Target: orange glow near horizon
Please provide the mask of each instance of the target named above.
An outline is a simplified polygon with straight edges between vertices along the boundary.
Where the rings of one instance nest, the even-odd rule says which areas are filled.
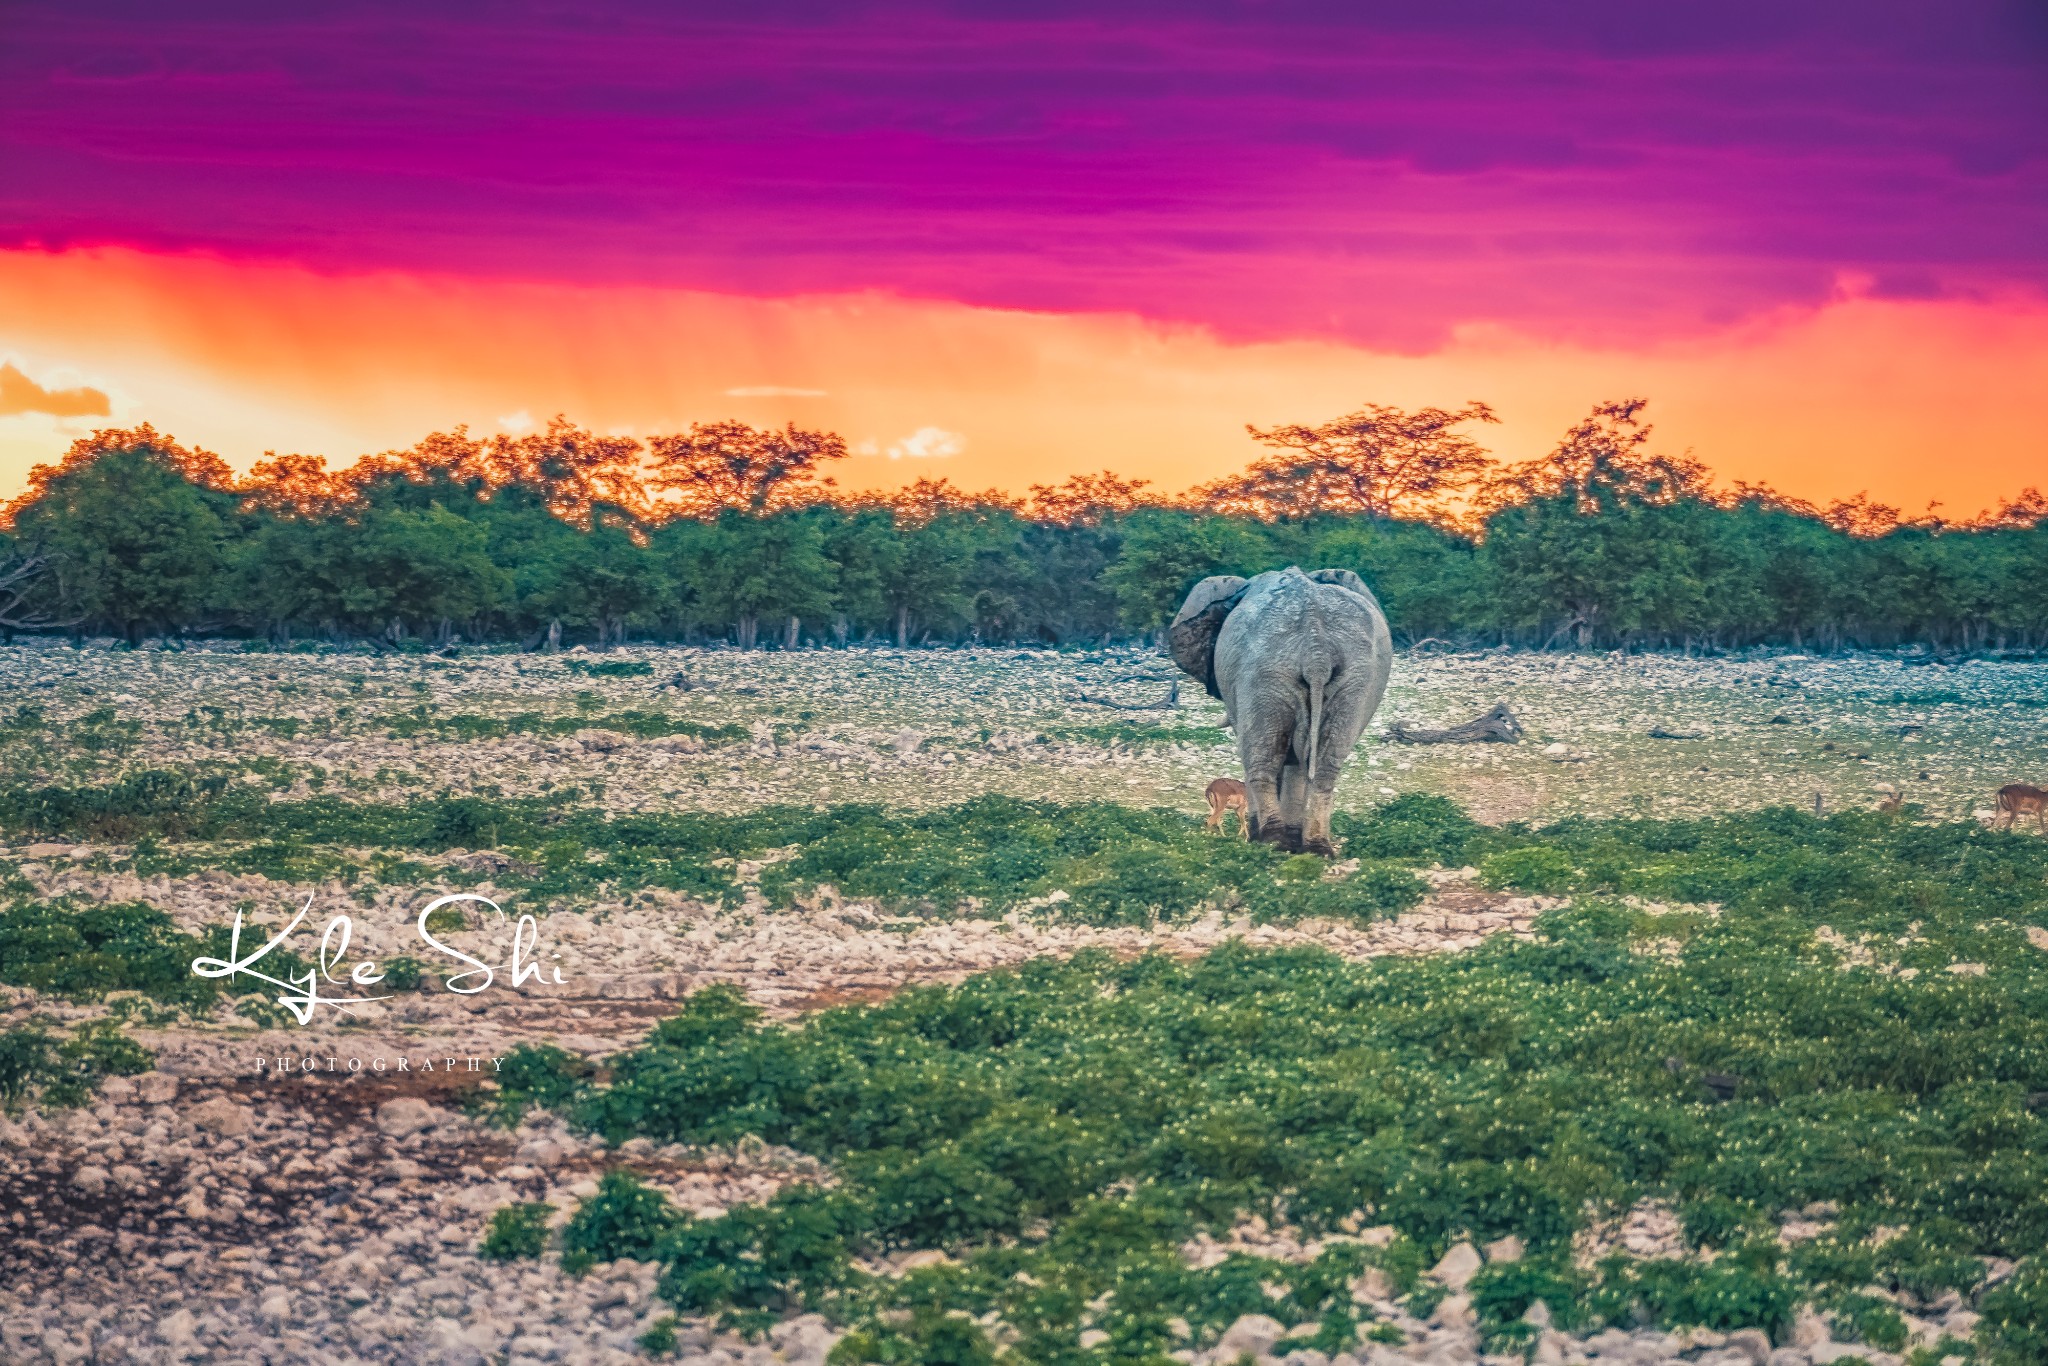
[[[65,253],[0,252],[0,355],[47,389],[94,388],[110,396],[111,417],[0,416],[0,495],[19,491],[33,463],[52,461],[91,427],[148,422],[245,470],[266,451],[324,454],[334,467],[463,422],[485,435],[562,414],[597,430],[644,435],[723,417],[837,430],[859,451],[832,472],[843,488],[887,490],[926,476],[1012,492],[1105,468],[1173,492],[1240,468],[1259,453],[1243,425],[1324,420],[1370,401],[1412,407],[1488,401],[1504,423],[1473,433],[1505,460],[1538,455],[1597,400],[1647,395],[1660,451],[1690,451],[1724,481],[1749,480],[1821,503],[1861,492],[1916,513],[1932,501],[1965,516],[2048,479],[2048,438],[2033,415],[2048,399],[2048,302],[1877,301],[1846,290],[1832,303],[1724,331],[1611,351],[1494,329],[1464,329],[1431,353],[1403,356],[1320,339],[1233,345],[1200,328],[1161,325],[1128,315],[1022,313],[874,294],[765,299],[666,289],[527,284],[394,274],[331,276],[288,267],[100,249]]]

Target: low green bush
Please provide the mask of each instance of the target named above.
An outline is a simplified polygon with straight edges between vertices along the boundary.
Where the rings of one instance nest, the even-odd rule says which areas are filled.
[[[644,677],[653,674],[653,663],[643,660],[621,660],[594,662],[579,660],[570,660],[565,662],[565,668],[568,672],[589,677]]]
[[[577,1120],[609,1136],[718,1144],[753,1135],[830,1161],[839,1184],[810,1194],[834,1212],[805,1242],[823,1274],[762,1276],[759,1239],[786,1226],[771,1206],[739,1207],[661,1249],[678,1307],[739,1317],[826,1303],[857,1327],[855,1359],[919,1353],[924,1309],[1000,1315],[1029,1360],[1115,1359],[1181,1347],[1164,1325],[1184,1317],[1200,1337],[1246,1311],[1326,1324],[1330,1342],[1359,1329],[1290,1270],[1249,1258],[1193,1273],[1175,1251],[1193,1231],[1278,1212],[1313,1233],[1360,1214],[1401,1230],[1394,1247],[1370,1251],[1403,1293],[1431,1293],[1415,1274],[1457,1238],[1521,1237],[1530,1257],[1483,1273],[1473,1292],[1491,1341],[1510,1349],[1530,1336],[1520,1316],[1539,1297],[1560,1323],[1779,1328],[1810,1298],[1880,1351],[1902,1325],[1859,1295],[1869,1283],[1973,1290],[1987,1255],[2038,1257],[2048,1246],[2048,1124],[2028,1103],[2048,1058],[2048,961],[2017,928],[2048,921],[2048,862],[2037,842],[1976,830],[1766,812],[1699,822],[1586,822],[1472,833],[1457,850],[1510,884],[1566,869],[1593,893],[1539,917],[1533,941],[1497,937],[1464,954],[1347,963],[1317,951],[1223,947],[1191,962],[1082,953],[814,1015],[799,1028],[766,1021],[733,990],[701,991],[570,1104]],[[978,806],[931,816],[961,852],[936,868],[916,863],[924,831],[841,816],[825,828],[818,872],[881,878],[979,896],[981,887],[1065,885],[1096,914],[1134,919],[1183,894],[1193,868],[1295,903],[1342,888],[1312,866],[1240,845],[1193,865],[1160,816],[1070,808],[1064,827],[1033,808]],[[1588,1276],[1572,1269],[1568,1249],[1590,1216],[1651,1198],[1672,1201],[1706,1260],[1610,1261]],[[948,1247],[954,1266],[878,1283],[846,1272],[853,1258],[897,1247]],[[1840,1233],[1779,1250],[1771,1216],[1821,1200],[1840,1206]],[[1114,823],[1127,842],[1100,855],[1088,842]],[[1293,1298],[1238,1299],[1243,1277]],[[1719,904],[1716,911],[1642,905],[1658,897]],[[1077,1347],[1091,1328],[1115,1345]]]
[[[477,1253],[485,1259],[502,1261],[538,1257],[546,1247],[553,1205],[539,1202],[526,1202],[505,1206],[494,1211]]]
[[[1979,1332],[1988,1345],[1993,1366],[2048,1366],[2048,1258],[2038,1251],[2021,1263],[2011,1277],[1985,1294],[1980,1305],[1982,1316]]]
[[[104,1077],[140,1074],[154,1068],[154,1054],[122,1033],[117,1020],[103,1018],[82,1024],[67,1037],[58,1039],[33,1025],[0,1032],[0,1108],[9,1108],[32,1097],[47,1109],[85,1104]]]
[[[515,1127],[526,1111],[535,1106],[558,1111],[566,1110],[570,1102],[581,1092],[594,1070],[588,1060],[552,1044],[518,1044],[500,1057],[495,1078],[498,1088],[493,1109],[495,1119],[505,1127]]]
[[[674,1231],[683,1217],[664,1196],[625,1170],[613,1170],[602,1176],[597,1193],[583,1201],[562,1231],[563,1268],[575,1274],[594,1264],[622,1259],[652,1260],[665,1239]]]

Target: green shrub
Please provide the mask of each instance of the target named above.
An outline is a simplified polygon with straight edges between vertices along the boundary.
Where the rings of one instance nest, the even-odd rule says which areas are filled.
[[[1333,833],[1344,840],[1345,852],[1352,856],[1460,866],[1468,860],[1468,846],[1486,830],[1449,799],[1435,794],[1406,793],[1364,814],[1338,812],[1332,823]]]
[[[129,841],[148,833],[175,840],[210,833],[221,813],[219,809],[229,789],[225,774],[197,776],[180,771],[145,769],[125,775],[108,786],[79,788],[45,787],[36,789],[0,788],[0,826],[33,834]]]
[[[1572,856],[1565,850],[1542,845],[1501,851],[1484,857],[1479,865],[1481,883],[1487,887],[1512,889],[1541,894],[1558,894],[1573,891],[1578,875]]]
[[[518,1044],[498,1059],[496,1119],[506,1127],[514,1127],[528,1109],[535,1106],[566,1113],[595,1069],[586,1059],[552,1044]]]
[[[1467,1290],[1483,1329],[1490,1333],[1507,1328],[1522,1318],[1533,1302],[1542,1300],[1551,1312],[1553,1322],[1566,1330],[1578,1326],[1578,1307],[1586,1288],[1586,1279],[1563,1258],[1524,1258],[1513,1262],[1488,1264],[1474,1277]]]
[[[2011,1278],[1987,1292],[1979,1305],[1982,1315],[1978,1333],[1989,1346],[1993,1366],[2044,1366],[2048,1361],[2048,1263],[2039,1251],[2021,1263]]]
[[[39,1085],[49,1069],[53,1051],[52,1039],[40,1029],[22,1027],[0,1032],[0,1107],[8,1107],[25,1098]]]
[[[664,1239],[676,1228],[683,1218],[662,1193],[644,1184],[630,1172],[615,1169],[602,1176],[597,1193],[583,1201],[562,1231],[563,1265],[573,1272],[594,1263],[621,1259],[652,1260]]]
[[[547,1244],[549,1219],[555,1207],[547,1203],[529,1202],[509,1205],[494,1211],[479,1249],[479,1256],[492,1260],[508,1260],[539,1257]]]
[[[1801,1288],[1777,1269],[1775,1245],[1750,1244],[1740,1252],[1710,1264],[1675,1260],[1628,1261],[1614,1257],[1602,1265],[1599,1283],[1589,1298],[1595,1313],[1611,1322],[1626,1322],[1632,1307],[1639,1305],[1660,1325],[1671,1327],[1702,1327],[1723,1331],[1754,1327],[1775,1335],[1788,1322],[1803,1296]]]
[[[672,1355],[680,1348],[675,1328],[679,1322],[677,1315],[661,1315],[637,1340],[638,1345],[651,1356],[656,1357]]]
[[[69,1037],[59,1040],[36,1028],[26,1026],[0,1032],[0,1107],[9,1108],[33,1096],[46,1108],[72,1107],[87,1102],[103,1078],[114,1075],[133,1075],[153,1069],[154,1054],[122,1033],[118,1020],[102,1018],[80,1025]]]
[[[195,976],[190,965],[199,956],[226,957],[231,933],[226,926],[211,926],[201,937],[180,932],[168,915],[139,901],[74,907],[56,902],[23,902],[0,912],[0,981],[78,1000],[97,1000],[114,991],[138,991],[157,1001],[202,1009],[224,994],[245,994],[269,988],[251,978],[211,979]],[[283,977],[306,970],[305,962],[283,948],[273,950],[261,965],[270,975]],[[252,932],[244,926],[245,953]]]
[[[570,660],[564,665],[569,672],[590,677],[643,677],[653,674],[653,666],[650,662],[641,660],[624,660],[597,662]]]

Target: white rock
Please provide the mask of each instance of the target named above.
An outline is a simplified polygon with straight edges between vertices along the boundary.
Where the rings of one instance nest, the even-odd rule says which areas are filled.
[[[423,1359],[435,1366],[482,1366],[488,1359],[485,1351],[477,1345],[459,1322],[447,1317],[436,1317],[428,1323],[422,1337]]]
[[[1829,1324],[1809,1305],[1801,1305],[1785,1335],[1786,1345],[1810,1351],[1813,1347],[1830,1341],[1832,1336]]]
[[[179,1087],[179,1080],[177,1076],[161,1072],[149,1072],[136,1080],[136,1094],[144,1104],[166,1104],[176,1097]]]
[[[1394,1296],[1394,1286],[1385,1272],[1377,1267],[1368,1267],[1351,1283],[1350,1292],[1355,1303],[1382,1303],[1392,1300]]]
[[[1285,1326],[1267,1315],[1252,1314],[1241,1317],[1230,1326],[1218,1340],[1217,1350],[1225,1361],[1233,1360],[1237,1354],[1248,1353],[1256,1358],[1266,1356],[1270,1350],[1285,1335]]]
[[[82,1165],[74,1174],[71,1181],[73,1185],[91,1195],[97,1195],[103,1191],[109,1182],[110,1175],[106,1168],[93,1164]]]
[[[254,1122],[253,1110],[225,1096],[216,1096],[186,1111],[185,1118],[198,1128],[222,1136],[238,1136],[248,1133]]]
[[[1772,1346],[1767,1335],[1758,1329],[1750,1328],[1732,1332],[1727,1336],[1726,1346],[1747,1356],[1755,1366],[1765,1366],[1771,1355]]]
[[[805,1314],[784,1322],[770,1332],[770,1338],[783,1361],[793,1366],[824,1366],[826,1359],[842,1335],[832,1329],[821,1314]]]
[[[1468,1242],[1461,1242],[1451,1247],[1429,1274],[1435,1279],[1455,1291],[1463,1289],[1482,1266],[1481,1254]]]
[[[1486,1261],[1490,1263],[1503,1263],[1519,1261],[1524,1255],[1525,1249],[1521,1240],[1513,1235],[1509,1235],[1486,1245],[1483,1249]]]
[[[159,1339],[175,1347],[189,1343],[193,1340],[197,1320],[190,1309],[181,1308],[157,1320],[156,1328]]]
[[[447,1113],[416,1097],[399,1097],[384,1102],[377,1110],[377,1123],[380,1130],[389,1137],[402,1138],[439,1124],[449,1117]]]

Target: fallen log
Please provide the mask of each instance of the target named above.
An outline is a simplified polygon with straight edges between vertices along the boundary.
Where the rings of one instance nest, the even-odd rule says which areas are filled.
[[[1523,728],[1503,701],[1480,717],[1458,726],[1443,729],[1421,728],[1406,722],[1396,722],[1389,728],[1388,737],[1398,743],[1409,744],[1482,743],[1518,743],[1523,736]]]
[[[1648,733],[1649,738],[1668,740],[1694,740],[1706,738],[1704,731],[1683,731],[1673,730],[1658,726],[1651,729]]]
[[[1092,696],[1077,689],[1073,700],[1083,704],[1125,711],[1152,711],[1178,708],[1178,683],[1175,682],[1164,700],[1151,703],[1125,703],[1109,698]]]

